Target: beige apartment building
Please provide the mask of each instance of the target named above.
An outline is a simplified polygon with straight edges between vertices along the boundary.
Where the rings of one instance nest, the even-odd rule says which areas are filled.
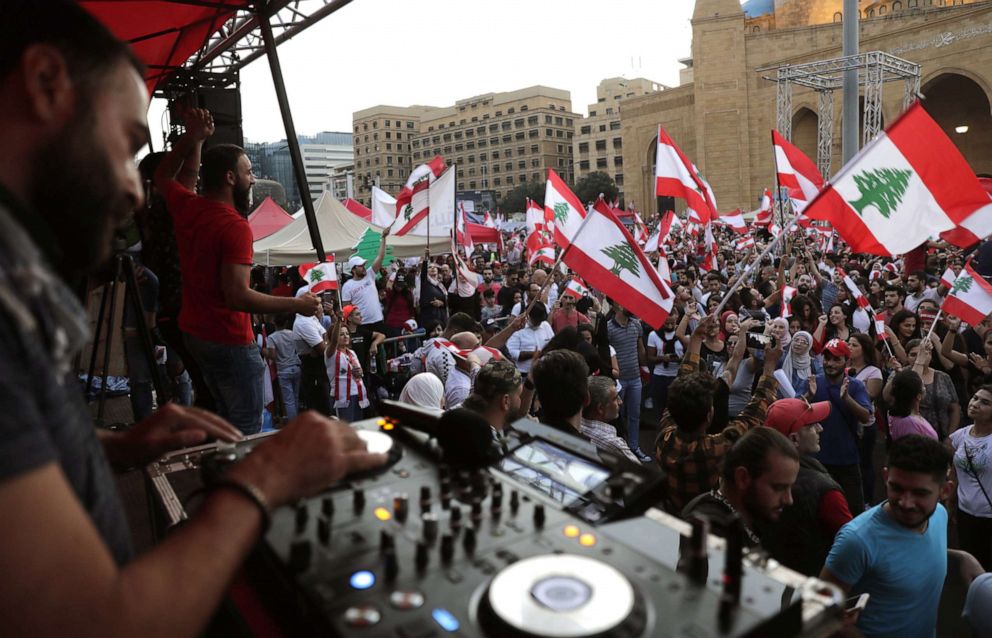
[[[458,170],[456,185],[457,190],[491,190],[497,200],[522,183],[544,183],[547,168],[554,168],[568,184],[574,181],[572,153],[575,123],[581,117],[571,111],[570,92],[543,86],[535,86],[509,92],[488,93],[461,100],[449,107],[410,106],[406,107],[377,106],[354,113],[356,178],[355,198],[368,206],[371,186],[379,177],[379,187],[394,195],[398,193],[412,168],[439,155]]]
[[[653,93],[669,88],[645,78],[630,79],[616,77],[602,80],[597,88],[597,103],[588,105],[588,117],[577,121],[576,132],[573,142],[574,175],[576,181],[589,173],[597,171],[606,173],[612,176],[623,198],[624,192],[623,149],[621,130],[621,108],[624,99]]]
[[[419,131],[420,119],[424,113],[436,107],[416,106],[402,107],[379,105],[353,113],[354,181],[354,198],[370,206],[371,186],[376,185],[395,196],[404,184],[412,168],[410,146],[413,136]]]

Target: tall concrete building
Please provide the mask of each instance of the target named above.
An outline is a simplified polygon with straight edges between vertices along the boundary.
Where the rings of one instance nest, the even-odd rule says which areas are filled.
[[[344,132],[322,132],[315,135],[298,137],[309,191],[312,199],[316,200],[327,187],[328,181],[335,167],[344,164],[351,164],[353,156],[352,134]],[[287,140],[271,143],[245,142],[246,153],[252,162],[255,174],[259,177],[277,181],[285,188],[288,205],[292,210],[298,209],[302,203],[295,178]]]
[[[574,176],[576,181],[589,173],[598,171],[609,174],[614,180],[622,197],[624,192],[623,148],[621,130],[621,110],[624,99],[658,92],[668,87],[644,78],[629,79],[617,77],[602,80],[597,88],[597,103],[588,105],[588,117],[577,120],[575,137],[573,141]]]
[[[457,166],[456,188],[460,191],[492,191],[498,200],[521,183],[544,183],[547,168],[553,168],[569,183],[573,182],[572,140],[578,115],[572,112],[569,92],[544,86],[534,86],[515,91],[485,94],[461,100],[448,107],[413,106],[409,107],[378,106],[356,112],[353,117],[356,140],[356,199],[369,206],[371,185],[378,181],[379,187],[394,195],[399,192],[413,167],[441,154],[449,165]]]
[[[762,190],[775,184],[770,131],[776,124],[776,86],[765,79],[774,67],[841,57],[843,0],[747,0],[696,0],[692,21],[692,56],[686,60],[679,87],[623,100],[621,119],[625,195],[653,211],[656,131],[660,123],[713,185],[720,210],[753,209]],[[921,65],[923,105],[961,151],[976,173],[992,173],[992,4],[986,0],[860,0],[860,50],[885,52]],[[818,96],[814,90],[797,87],[792,95],[792,141],[811,158],[817,158]],[[894,121],[903,109],[903,82],[885,84],[881,104],[883,125]],[[831,174],[841,168],[841,100],[839,90],[834,100]]]
[[[355,166],[354,185],[355,199],[370,206],[371,188],[374,184],[394,196],[400,191],[412,169],[410,147],[411,139],[419,130],[421,115],[437,107],[423,106],[402,107],[379,105],[353,113],[353,127],[355,143]]]

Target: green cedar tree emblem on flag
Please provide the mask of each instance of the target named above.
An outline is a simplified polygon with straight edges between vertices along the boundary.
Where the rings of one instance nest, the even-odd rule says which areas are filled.
[[[863,217],[865,207],[872,206],[887,220],[901,203],[906,191],[912,171],[903,169],[880,168],[882,169],[867,170],[852,177],[859,190],[860,199],[849,203]]]
[[[556,223],[564,224],[567,221],[569,213],[569,207],[565,202],[560,202],[554,205],[554,219]]]
[[[973,277],[963,274],[959,275],[955,280],[952,287],[951,294],[955,295],[960,292],[968,293],[973,283]]]
[[[309,272],[309,278],[311,283],[318,283],[324,279],[324,274],[321,270],[314,266]]]
[[[403,212],[405,220],[410,221],[413,211],[412,204],[408,203],[404,208]]]
[[[635,254],[631,246],[625,243],[621,243],[602,250],[602,253],[614,260],[614,264],[610,272],[620,277],[622,270],[626,270],[636,277],[640,277],[640,268]]]

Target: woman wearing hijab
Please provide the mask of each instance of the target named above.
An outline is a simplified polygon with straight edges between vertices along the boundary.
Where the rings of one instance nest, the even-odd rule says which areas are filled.
[[[810,376],[823,372],[819,362],[811,353],[813,342],[813,337],[809,332],[801,330],[791,336],[791,342],[786,356],[781,366],[783,371],[793,388],[797,387],[800,381],[807,381]]]
[[[425,255],[421,265],[419,299],[419,307],[420,313],[419,320],[421,325],[427,325],[435,321],[445,325],[447,321],[447,291],[439,278],[437,266],[429,262],[429,255]]]
[[[427,372],[414,375],[406,384],[400,394],[399,401],[417,407],[435,410],[444,410],[444,386],[437,375]]]
[[[725,310],[720,317],[720,323],[721,331],[719,337],[721,340],[725,341],[732,335],[738,335],[740,327],[738,314],[731,310]]]

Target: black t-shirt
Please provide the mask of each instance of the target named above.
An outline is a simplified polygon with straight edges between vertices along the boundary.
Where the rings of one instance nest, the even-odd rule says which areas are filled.
[[[371,325],[359,325],[355,332],[350,332],[351,344],[351,348],[356,354],[362,369],[366,374],[370,372],[369,361],[369,352],[373,335],[373,331]]]

